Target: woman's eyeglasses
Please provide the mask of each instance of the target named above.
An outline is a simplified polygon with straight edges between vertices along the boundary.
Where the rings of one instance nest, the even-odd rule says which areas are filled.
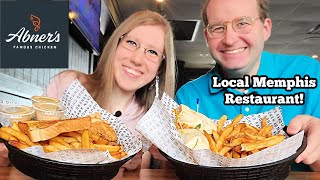
[[[164,58],[165,60],[165,55],[157,50],[149,48],[142,47],[138,41],[132,37],[129,36],[125,34],[120,37],[120,43],[123,47],[127,49],[127,50],[134,51],[138,50],[140,48],[144,49],[144,52],[147,59],[153,62],[161,62]]]

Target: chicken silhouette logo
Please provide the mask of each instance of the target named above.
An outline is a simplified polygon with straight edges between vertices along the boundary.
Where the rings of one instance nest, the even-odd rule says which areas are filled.
[[[34,31],[36,32],[40,29],[41,19],[40,18],[36,16],[31,14],[30,19],[34,27]]]

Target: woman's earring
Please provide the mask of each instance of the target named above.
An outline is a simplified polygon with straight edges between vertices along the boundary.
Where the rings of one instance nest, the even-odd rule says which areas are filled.
[[[159,76],[157,75],[155,80],[155,84],[156,92],[155,97],[158,98],[159,96]]]

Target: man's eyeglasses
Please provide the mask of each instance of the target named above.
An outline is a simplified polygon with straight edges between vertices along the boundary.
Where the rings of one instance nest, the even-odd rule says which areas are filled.
[[[255,18],[247,17],[240,17],[231,21],[232,25],[232,27],[234,30],[236,32],[240,34],[245,34],[250,32],[253,26],[254,21],[258,19],[260,19],[260,17]],[[224,36],[227,29],[227,23],[229,22],[225,22],[221,23],[218,23],[208,24],[206,29],[208,33],[208,35],[212,38],[220,38]]]
[[[165,60],[165,55],[157,50],[149,48],[147,48],[140,46],[140,44],[136,39],[125,34],[120,37],[120,43],[123,47],[127,49],[127,50],[134,51],[138,50],[140,48],[144,49],[144,52],[147,59],[153,62],[161,62],[164,58]]]

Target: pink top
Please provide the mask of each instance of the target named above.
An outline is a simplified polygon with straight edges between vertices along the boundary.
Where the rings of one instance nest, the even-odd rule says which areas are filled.
[[[60,99],[61,100],[63,96],[64,92],[73,81],[77,79],[77,77],[76,72],[64,72],[62,73],[57,75],[52,79],[50,83],[47,87],[43,95]],[[140,107],[137,102],[135,98],[133,97],[131,102],[126,109],[121,115],[119,118],[129,129],[134,135],[139,135],[139,134],[135,129],[135,127],[138,122],[144,114],[143,108]]]

